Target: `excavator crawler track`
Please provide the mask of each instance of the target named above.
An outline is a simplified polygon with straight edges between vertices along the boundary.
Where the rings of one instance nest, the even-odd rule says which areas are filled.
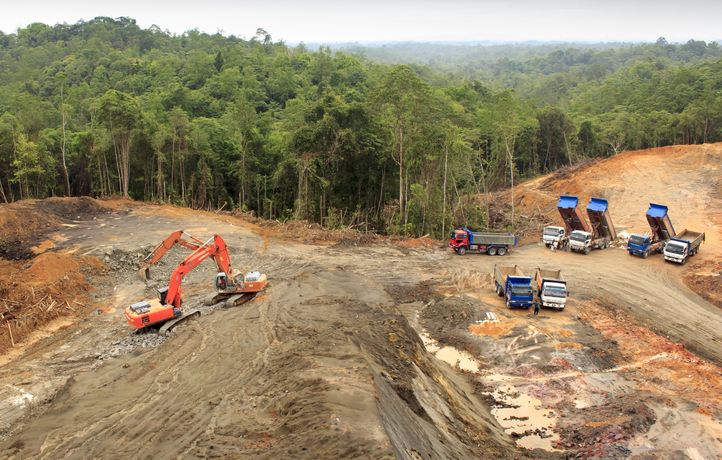
[[[216,305],[220,303],[223,303],[228,299],[229,295],[227,294],[218,293],[208,297],[204,302],[205,307],[206,306],[212,306]]]
[[[165,322],[158,330],[158,334],[162,335],[166,335],[176,326],[187,319],[200,317],[201,313],[201,308],[197,308],[186,311],[182,315]]]
[[[227,299],[223,305],[223,307],[228,308],[239,306],[248,302],[254,298],[257,293],[244,293],[240,294],[234,295]]]

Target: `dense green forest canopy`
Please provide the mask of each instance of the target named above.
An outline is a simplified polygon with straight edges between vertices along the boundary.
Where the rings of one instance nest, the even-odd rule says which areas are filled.
[[[460,49],[453,52],[411,45],[384,58],[368,48],[331,51],[327,46],[311,51],[302,44],[291,48],[261,29],[250,39],[191,31],[177,36],[153,27],[142,30],[131,18],[99,18],[86,22],[50,26],[37,23],[0,36],[0,201],[59,195],[123,196],[210,209],[243,209],[273,219],[298,218],[333,226],[349,225],[385,232],[440,236],[453,225],[499,226],[489,220],[489,208],[469,198],[566,165],[628,149],[722,140],[722,52],[718,44],[693,41],[679,45],[660,40],[651,44],[608,46],[522,45]]]

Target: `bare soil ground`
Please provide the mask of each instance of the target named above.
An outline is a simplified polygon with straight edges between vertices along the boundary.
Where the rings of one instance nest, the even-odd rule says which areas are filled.
[[[613,188],[612,213],[616,226],[642,230],[647,201],[669,204],[674,224],[706,231],[708,240],[694,263],[679,268],[657,258],[635,259],[617,247],[584,255],[550,251],[533,243],[505,257],[457,256],[426,239],[401,241],[344,232],[328,232],[303,224],[248,222],[244,217],[122,201],[62,200],[63,212],[46,211],[44,201],[0,207],[0,222],[21,222],[49,214],[48,225],[32,222],[33,238],[18,239],[15,250],[21,260],[3,260],[5,310],[40,318],[0,359],[0,456],[10,458],[104,457],[337,458],[719,458],[722,454],[722,345],[721,309],[704,292],[714,281],[698,284],[698,274],[719,275],[720,245],[717,186],[720,177],[703,169],[719,167],[720,146],[695,146],[652,153],[672,158],[676,176],[690,181],[654,191],[654,198],[634,183],[639,196]],[[157,242],[179,227],[202,238],[221,233],[228,243],[235,267],[268,273],[269,289],[242,307],[207,309],[201,317],[178,326],[169,337],[130,332],[121,313],[128,304],[152,296],[184,253],[174,252],[153,270],[154,281],[146,285],[134,276],[138,260]],[[518,264],[529,271],[538,265],[564,269],[572,296],[565,311],[543,310],[538,318],[523,310],[508,310],[493,292],[490,274],[495,263]],[[576,189],[544,179],[521,185],[520,209],[536,200],[542,216],[553,221],[556,195]],[[209,262],[190,274],[184,283],[185,306],[200,305],[211,292],[214,267]],[[29,288],[42,290],[79,308],[35,307],[24,297],[8,297]],[[637,174],[646,174],[645,152],[632,152],[607,161],[613,164],[637,163]],[[2,235],[21,235],[19,224],[5,224]],[[595,177],[586,167],[575,172],[591,184]],[[692,205],[672,202],[680,192]],[[705,208],[693,200],[712,200]]]
[[[577,195],[584,206],[592,196],[609,199],[612,219],[618,231],[645,233],[650,231],[644,215],[650,202],[667,205],[675,229],[679,232],[685,228],[705,232],[706,240],[691,269],[685,269],[684,281],[697,292],[718,306],[722,306],[722,281],[719,258],[722,253],[722,143],[688,146],[673,146],[628,152],[603,160],[566,169],[522,183],[515,191],[515,202],[518,214],[527,217],[520,219],[520,232],[530,241],[536,242],[543,226],[552,224],[561,225],[561,220],[555,208],[559,195]],[[492,199],[496,203],[504,203],[497,212],[508,219],[509,192],[505,191]]]

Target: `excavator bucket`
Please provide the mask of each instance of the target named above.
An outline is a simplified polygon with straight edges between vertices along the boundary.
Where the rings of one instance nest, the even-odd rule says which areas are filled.
[[[151,280],[150,269],[149,267],[141,267],[138,271],[137,273],[139,278],[143,281],[147,281]]]

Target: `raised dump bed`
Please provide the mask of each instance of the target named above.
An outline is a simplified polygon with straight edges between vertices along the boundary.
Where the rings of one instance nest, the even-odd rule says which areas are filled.
[[[591,199],[587,207],[587,213],[591,226],[591,232],[593,236],[593,239],[605,238],[610,242],[616,239],[617,235],[608,210],[609,206],[607,200],[599,198],[591,198]]]
[[[647,258],[650,254],[655,253],[662,252],[666,244],[675,234],[674,228],[668,215],[668,210],[667,206],[653,203],[650,203],[646,216],[651,232],[648,234],[639,234],[637,233],[630,235],[627,245],[627,250],[629,254]]]
[[[660,204],[650,203],[646,216],[652,234],[653,242],[665,241],[675,236],[675,231],[668,214],[668,207]]]
[[[560,196],[557,207],[565,225],[567,235],[576,230],[590,232],[590,226],[586,221],[578,208],[578,198],[575,196]]]

